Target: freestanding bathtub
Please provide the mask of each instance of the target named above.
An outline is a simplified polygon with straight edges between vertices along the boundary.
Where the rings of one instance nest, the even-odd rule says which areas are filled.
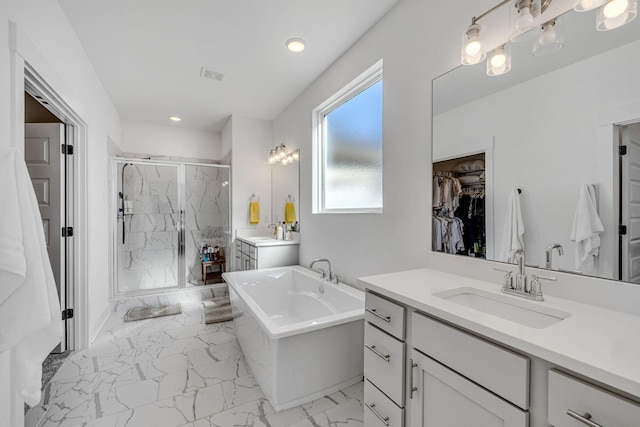
[[[363,351],[364,293],[345,284],[332,284],[320,279],[317,273],[299,266],[292,266],[259,270],[224,273],[223,278],[228,284],[233,313],[241,315],[235,319],[237,335],[247,363],[262,390],[276,411],[284,410],[321,397],[360,381],[363,376]]]

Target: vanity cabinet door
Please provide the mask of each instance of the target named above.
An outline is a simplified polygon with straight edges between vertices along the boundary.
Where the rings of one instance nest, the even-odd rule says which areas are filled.
[[[471,426],[494,427],[529,427],[529,414],[474,383],[416,350],[412,350],[412,358],[416,366],[411,373],[413,386],[417,388],[411,396],[411,427],[450,427]]]

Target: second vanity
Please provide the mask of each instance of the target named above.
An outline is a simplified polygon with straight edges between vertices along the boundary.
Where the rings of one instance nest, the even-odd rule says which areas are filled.
[[[299,264],[299,238],[288,241],[265,236],[255,237],[242,237],[238,236],[236,242],[236,268],[241,271],[293,265]]]
[[[365,426],[426,426],[585,427],[635,427],[640,426],[640,317],[608,309],[547,295],[542,303],[500,293],[499,281],[492,283],[432,269],[420,269],[410,271],[359,278],[360,285],[367,290],[364,358],[365,364]]]

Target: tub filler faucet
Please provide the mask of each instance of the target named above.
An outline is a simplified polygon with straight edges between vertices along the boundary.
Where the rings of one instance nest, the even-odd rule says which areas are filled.
[[[323,269],[320,270],[320,274],[322,279],[331,280],[332,277],[331,264],[329,260],[325,258],[320,258],[322,259],[316,259],[311,262],[309,268],[312,269],[315,264],[319,262],[325,262],[327,263],[329,268],[328,275],[327,274]]]

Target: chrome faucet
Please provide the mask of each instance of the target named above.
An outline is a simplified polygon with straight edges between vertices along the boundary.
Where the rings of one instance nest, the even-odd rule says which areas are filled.
[[[310,264],[309,269],[313,269],[314,264],[318,263],[319,262],[325,262],[327,263],[329,268],[328,275],[326,274],[325,270],[320,270],[321,277],[322,279],[331,280],[332,278],[331,264],[329,260],[325,258],[321,258],[323,259],[314,259]]]
[[[557,249],[560,257],[564,254],[563,248],[559,243],[552,244],[548,245],[546,249],[545,266],[546,269],[552,269],[552,254],[554,249]]]
[[[525,272],[525,255],[523,249],[519,249],[509,252],[509,263],[517,263],[518,267],[518,273],[517,273],[514,287],[512,277],[512,271],[498,268],[493,269],[506,273],[503,280],[501,291],[508,294],[522,297],[538,301],[544,300],[540,282],[542,280],[556,281],[556,278],[537,275],[533,274],[531,284],[529,284]],[[560,246],[559,253],[562,248]]]
[[[527,278],[525,272],[525,252],[521,249],[512,250],[509,254],[509,262],[514,263],[517,261],[518,269],[518,274],[516,274],[515,287],[515,291],[525,292],[529,292],[527,282]]]

